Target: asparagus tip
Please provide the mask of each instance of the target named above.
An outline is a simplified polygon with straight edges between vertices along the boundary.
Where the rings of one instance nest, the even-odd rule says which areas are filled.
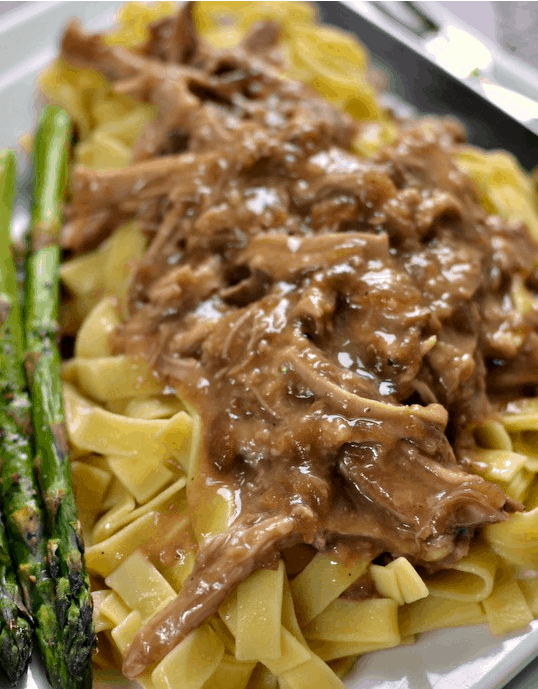
[[[10,682],[14,685],[20,680],[26,671],[32,651],[32,628],[28,621],[19,617],[16,624],[11,628],[4,626],[0,634],[0,663],[5,674]]]

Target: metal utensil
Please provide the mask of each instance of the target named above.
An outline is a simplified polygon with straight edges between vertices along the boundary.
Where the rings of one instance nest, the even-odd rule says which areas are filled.
[[[511,57],[507,60],[498,47],[473,35],[444,11],[436,2],[366,2],[358,0],[345,0],[341,2],[318,2],[323,20],[355,33],[369,51],[374,65],[388,75],[391,93],[423,113],[455,116],[465,124],[471,142],[486,149],[505,149],[516,155],[524,167],[530,170],[538,165],[538,81],[533,69],[524,64],[512,86],[497,77],[498,71],[507,73]],[[516,88],[517,84],[525,85],[526,91]]]

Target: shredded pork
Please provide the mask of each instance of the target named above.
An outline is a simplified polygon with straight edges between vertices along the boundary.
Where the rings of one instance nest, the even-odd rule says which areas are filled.
[[[460,127],[447,119],[402,124],[397,142],[370,159],[358,158],[350,148],[361,127],[303,85],[282,77],[278,26],[268,23],[256,26],[237,49],[216,51],[197,37],[189,5],[176,16],[154,24],[149,42],[137,52],[106,45],[100,36],[88,36],[75,22],[66,29],[62,55],[71,63],[103,71],[118,90],[159,106],[159,114],[139,141],[130,167],[111,171],[76,170],[63,245],[77,252],[93,247],[127,219],[136,218],[151,241],[130,288],[129,318],[114,335],[115,351],[146,357],[159,373],[200,411],[204,429],[199,473],[187,492],[192,510],[199,509],[208,484],[240,496],[229,532],[200,543],[194,571],[175,602],[150,621],[135,639],[125,660],[124,673],[131,678],[160,658],[209,615],[254,568],[269,565],[283,548],[306,543],[320,551],[341,546],[359,556],[403,555],[430,572],[450,565],[463,556],[477,527],[506,519],[509,512],[520,508],[495,485],[467,471],[468,426],[492,413],[491,396],[516,392],[538,384],[537,310],[523,314],[514,307],[514,287],[530,283],[537,248],[523,225],[486,216],[471,181],[454,162],[453,150],[465,138]]]

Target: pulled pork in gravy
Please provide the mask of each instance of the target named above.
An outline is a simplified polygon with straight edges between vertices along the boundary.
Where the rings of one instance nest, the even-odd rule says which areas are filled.
[[[472,536],[482,525],[507,519],[509,511],[523,509],[495,485],[470,472],[465,452],[471,445],[469,426],[492,413],[492,395],[514,395],[538,383],[538,312],[517,312],[512,295],[516,284],[536,285],[533,269],[537,248],[523,225],[488,216],[479,203],[472,181],[454,162],[454,150],[465,138],[457,123],[442,119],[400,124],[398,141],[367,160],[352,154],[351,145],[361,126],[303,85],[284,78],[278,48],[279,26],[261,22],[234,50],[213,50],[196,35],[190,6],[152,26],[150,40],[138,50],[113,47],[72,23],[64,34],[62,54],[70,63],[100,70],[123,92],[158,106],[160,115],[146,128],[128,168],[110,171],[75,170],[73,199],[64,231],[64,246],[77,252],[94,247],[125,220],[135,217],[151,241],[130,288],[129,317],[114,335],[115,351],[146,357],[162,377],[198,409],[204,424],[199,470],[187,492],[191,510],[203,509],[207,488],[234,497],[235,513],[229,529],[199,544],[195,568],[177,599],[140,630],[127,655],[123,671],[131,678],[159,659],[220,606],[228,594],[257,567],[272,566],[281,552],[304,543],[321,552],[333,548],[340,557],[405,556],[428,572],[450,566],[466,553]]]

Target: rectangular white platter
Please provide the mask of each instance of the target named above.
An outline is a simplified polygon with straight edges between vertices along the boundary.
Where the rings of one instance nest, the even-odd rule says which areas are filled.
[[[348,689],[500,689],[523,667],[538,655],[538,620],[525,630],[501,639],[493,638],[484,626],[446,630],[424,634],[415,645],[369,654],[360,660],[345,682]],[[103,30],[112,24],[119,2],[89,2],[43,1],[27,4],[4,15],[0,21],[0,147],[15,147],[21,135],[29,131],[35,123],[39,106],[35,88],[36,76],[56,55],[62,28],[71,16],[79,16],[86,27],[92,30]],[[26,689],[49,689],[40,661],[34,661],[23,685]],[[136,684],[96,681],[93,689],[136,689]],[[16,224],[25,225],[24,198],[16,215]],[[27,180],[29,170],[22,165],[20,177]]]

